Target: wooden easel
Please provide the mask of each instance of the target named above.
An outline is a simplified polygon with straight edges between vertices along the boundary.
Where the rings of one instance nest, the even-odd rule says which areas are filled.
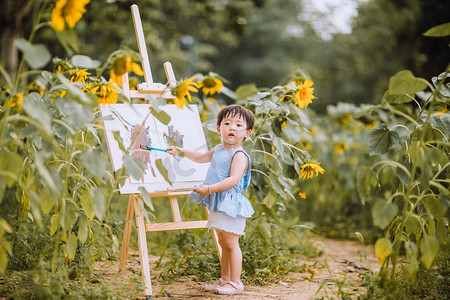
[[[178,192],[162,191],[164,192],[149,193],[149,197],[169,197],[173,220],[173,222],[163,223],[145,224],[142,208],[139,202],[140,194],[131,194],[129,197],[123,241],[120,254],[120,264],[119,271],[124,272],[126,268],[133,218],[135,223],[137,229],[138,237],[139,255],[144,286],[144,292],[146,296],[152,295],[151,281],[148,254],[146,232],[169,231],[176,230],[197,229],[206,228],[207,221],[182,221],[179,208],[177,196],[189,194],[186,192]],[[151,72],[138,6],[134,4],[131,8],[138,45],[142,60],[145,82],[137,86],[137,91],[129,90],[128,75],[126,72],[123,76],[123,90],[125,95],[128,99],[135,98],[144,98],[149,94],[164,98],[173,99],[174,97],[166,86],[160,83],[154,83]],[[165,62],[164,67],[169,86],[176,85],[176,80],[170,62]],[[218,242],[216,231],[212,230],[213,237],[220,261],[221,259],[221,248]],[[208,216],[209,214],[207,208],[205,208]]]

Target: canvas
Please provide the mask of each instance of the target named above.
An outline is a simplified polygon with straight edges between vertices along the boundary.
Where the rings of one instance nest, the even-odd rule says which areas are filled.
[[[199,164],[181,156],[173,156],[166,153],[167,147],[176,143],[179,147],[204,152],[208,150],[203,130],[196,105],[192,105],[188,108],[179,109],[174,105],[162,105],[157,107],[168,114],[171,118],[170,122],[166,125],[162,123],[150,113],[150,104],[113,104],[101,106],[101,113],[105,129],[107,143],[114,171],[120,169],[123,165],[124,154],[114,136],[114,132],[118,132],[129,155],[141,159],[146,168],[142,178],[134,178],[130,176],[120,188],[121,194],[139,193],[139,187],[144,187],[149,193],[171,189],[189,189],[200,184],[204,181],[209,164]],[[155,165],[156,159],[160,159],[168,173],[168,177],[172,185],[168,183]]]

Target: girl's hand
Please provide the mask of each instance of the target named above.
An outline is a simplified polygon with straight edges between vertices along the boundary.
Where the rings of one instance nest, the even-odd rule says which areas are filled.
[[[166,149],[168,154],[175,155],[179,154],[178,153],[178,151],[176,147],[175,146],[171,146]]]
[[[200,186],[198,188],[194,188],[193,191],[201,195],[205,196],[210,194],[210,189],[208,185],[204,185]]]

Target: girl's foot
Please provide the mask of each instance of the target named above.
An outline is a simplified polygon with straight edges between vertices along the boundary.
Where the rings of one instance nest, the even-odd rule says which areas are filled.
[[[232,281],[228,281],[225,285],[219,286],[215,289],[215,292],[219,294],[229,295],[242,293],[244,289],[242,281],[238,284]]]
[[[215,283],[206,285],[205,288],[206,291],[213,291],[217,288],[221,286],[226,284],[228,282],[226,281],[221,278],[218,278],[220,279],[216,282]]]

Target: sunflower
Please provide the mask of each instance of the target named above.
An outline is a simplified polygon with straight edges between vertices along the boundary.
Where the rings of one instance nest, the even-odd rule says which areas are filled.
[[[334,148],[334,153],[338,155],[343,154],[347,149],[348,151],[348,147],[349,147],[347,143],[343,141],[342,141],[338,143],[337,143]]]
[[[371,130],[372,128],[376,126],[376,122],[374,121],[371,122],[366,124],[365,123],[365,128],[366,126],[367,130]]]
[[[192,103],[192,98],[190,94],[190,92],[196,92],[198,91],[198,87],[197,83],[193,81],[196,77],[190,77],[192,78],[183,81],[178,84],[178,85],[171,89],[172,93],[175,97],[175,104],[176,104],[178,108],[182,108],[183,106],[187,106],[187,104],[185,99],[186,95],[190,103],[191,101]]]
[[[205,76],[198,84],[198,89],[202,88],[202,92],[206,95],[210,94],[211,95],[212,95],[217,92],[217,93],[221,93],[221,90],[223,86],[223,82],[222,81],[211,76]]]
[[[34,81],[30,83],[27,88],[27,95],[34,92],[40,94],[38,95],[42,96],[44,95],[44,91],[42,87],[35,81]]]
[[[6,102],[6,106],[7,105],[11,107],[15,107],[19,110],[22,109],[23,97],[23,93],[17,93]]]
[[[110,71],[110,76],[111,80],[117,84],[117,85],[122,86],[122,75],[131,71],[140,76],[143,76],[144,74],[139,64],[133,62],[132,57],[128,56],[124,56],[119,58],[114,61],[112,69]]]
[[[295,105],[298,105],[299,108],[305,108],[310,104],[312,103],[312,99],[316,98],[312,95],[314,88],[312,88],[313,82],[310,80],[304,79],[302,80],[295,80],[294,83],[296,85],[297,89],[294,96],[295,101]]]
[[[346,113],[340,116],[338,121],[340,124],[347,125],[352,117],[352,114],[350,113]]]
[[[72,82],[80,82],[85,83],[86,79],[87,79],[88,75],[91,75],[91,73],[89,73],[88,74],[87,69],[82,69],[77,71],[72,75],[72,76],[70,80]]]
[[[285,130],[283,129],[289,124],[289,120],[287,118],[286,120],[282,122],[281,126],[281,130]]]
[[[309,151],[311,149],[311,145],[310,142],[306,141],[301,141],[301,143],[305,149]]]
[[[318,176],[319,172],[321,174],[325,173],[323,168],[319,166],[319,164],[313,162],[309,162],[301,166],[301,176],[299,176],[303,179],[309,179],[313,177],[315,171],[315,175]]]
[[[54,30],[59,32],[63,31],[66,23],[72,29],[76,24],[82,17],[85,12],[86,12],[85,7],[91,0],[58,0],[51,14],[51,25],[54,29]]]
[[[102,83],[94,84],[90,84],[86,86],[83,90],[87,92],[90,92],[95,93],[98,98],[98,102],[102,104],[113,104],[117,102],[118,98],[117,96],[118,92],[114,87],[112,82],[104,83],[103,81]]]
[[[447,113],[448,111],[447,104],[445,104],[445,106],[441,108],[442,109],[435,111],[441,116]]]

